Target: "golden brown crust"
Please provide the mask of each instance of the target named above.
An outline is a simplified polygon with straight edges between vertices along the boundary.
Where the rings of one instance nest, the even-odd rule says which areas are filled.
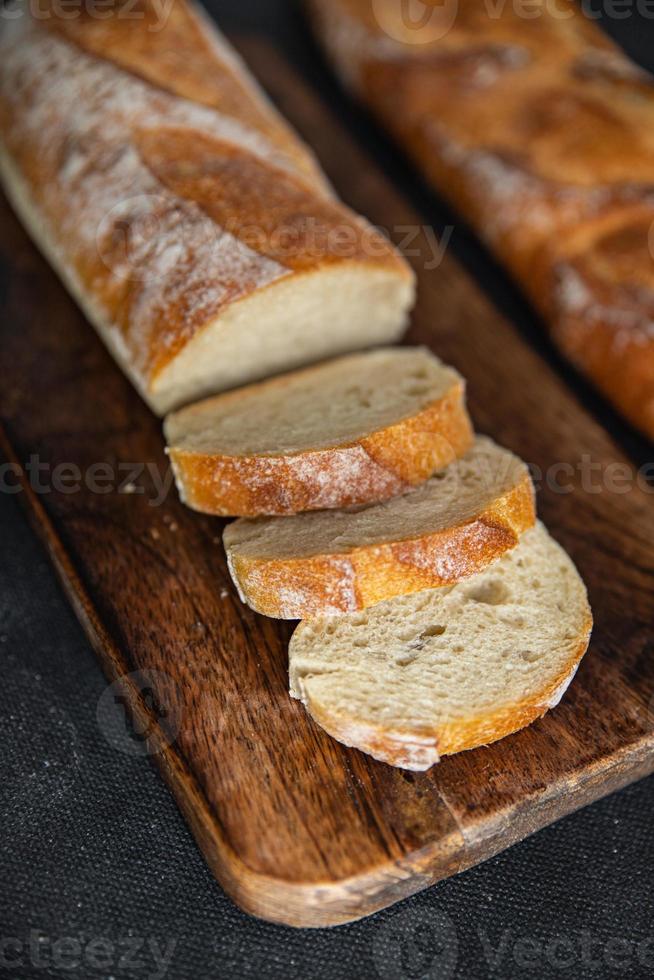
[[[133,134],[140,157],[158,181],[178,198],[193,200],[218,226],[233,235],[256,252],[292,271],[305,271],[343,260],[367,262],[370,252],[366,240],[352,220],[352,213],[336,199],[319,196],[293,173],[233,144],[202,133],[194,133],[191,148],[187,130],[170,126],[160,126],[154,130],[143,128]],[[395,264],[397,257],[389,241],[375,237],[377,258]]]
[[[11,197],[35,215],[50,258],[105,327],[108,344],[147,398],[158,399],[157,381],[188,343],[233,305],[290,277],[341,263],[383,270],[410,280],[411,272],[384,237],[331,197],[308,152],[268,105],[224,41],[182,0],[177,0],[161,29],[149,31],[149,21],[85,16],[71,19],[22,17],[2,24],[0,35],[0,128],[7,183],[22,181]],[[145,12],[153,5],[141,0]]]
[[[517,732],[556,707],[570,684],[587,649],[593,624],[592,614],[587,606],[583,625],[579,628],[578,642],[573,652],[554,680],[525,699],[512,705],[504,705],[491,713],[464,721],[417,730],[388,729],[383,726],[360,721],[328,709],[312,699],[309,691],[303,686],[296,696],[301,694],[303,703],[312,718],[334,738],[392,766],[421,771],[429,768],[445,756],[490,744]]]
[[[414,415],[351,443],[284,455],[229,456],[203,453],[172,446],[168,450],[182,499],[194,510],[224,516],[287,515],[312,510],[353,506],[386,499],[405,492],[465,453],[472,445],[473,433],[465,407],[463,386],[461,382],[441,398]]]
[[[383,727],[354,720],[343,714],[337,714],[311,699],[309,692],[303,688],[303,703],[316,722],[338,741],[367,753],[376,759],[397,767],[421,771],[438,762],[441,757],[491,744],[526,727],[558,704],[575,674],[578,666],[588,647],[593,622],[591,612],[587,609],[584,623],[579,632],[579,641],[574,651],[555,679],[522,701],[512,705],[505,705],[490,714],[420,731],[395,729],[391,732]]]
[[[110,61],[155,86],[194,102],[213,108],[260,131],[291,160],[296,168],[319,190],[327,191],[325,179],[312,153],[297,137],[279,114],[262,99],[253,99],[250,81],[236,54],[232,53],[228,63],[225,59],[225,50],[217,48],[214,28],[208,31],[202,11],[181,0],[175,0],[164,12],[149,0],[120,0],[112,6],[112,16],[108,17],[102,3],[98,4],[100,16],[93,9],[95,0],[87,0],[72,18],[53,17],[44,21],[46,25],[91,54]],[[40,11],[45,15],[53,6],[52,0],[37,0]]]
[[[530,478],[526,473],[522,480],[467,523],[411,539],[357,547],[346,552],[282,559],[241,556],[227,545],[227,555],[231,573],[243,600],[257,612],[274,618],[299,619],[356,611],[393,597],[431,588],[453,584],[478,572],[517,544],[520,535],[535,523],[534,493]]]
[[[308,0],[319,34],[331,52],[342,76],[373,109],[519,280],[552,327],[554,338],[572,359],[639,428],[654,437],[654,265],[652,235],[654,216],[654,87],[651,77],[639,69],[572,3],[530,5],[529,16],[521,16],[520,5],[508,4],[493,12],[472,0],[456,4],[427,4],[424,17],[411,27],[401,20],[402,4],[353,0]]]

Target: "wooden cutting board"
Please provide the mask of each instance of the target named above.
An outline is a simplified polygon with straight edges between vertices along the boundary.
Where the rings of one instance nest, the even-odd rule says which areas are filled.
[[[286,648],[292,625],[259,618],[240,603],[229,579],[220,542],[223,522],[186,511],[172,488],[157,506],[154,476],[167,474],[159,424],[129,385],[4,204],[0,224],[4,311],[0,328],[3,371],[0,399],[3,450],[17,468],[38,453],[42,491],[22,472],[24,500],[109,678],[123,677],[138,733],[151,750],[221,885],[242,908],[270,920],[300,926],[328,925],[356,919],[477,863],[563,815],[654,770],[654,496],[634,482],[635,467],[552,370],[491,307],[465,272],[449,257],[434,269],[428,240],[412,241],[421,290],[409,340],[427,344],[467,376],[475,424],[549,475],[538,495],[541,515],[578,564],[588,586],[597,621],[590,650],[563,704],[529,729],[489,747],[446,759],[426,774],[403,773],[340,745],[320,730],[287,694]],[[250,41],[242,47],[254,70],[300,132],[312,142],[332,182],[347,202],[399,237],[430,218],[416,215],[305,86],[264,43]],[[557,480],[570,492],[554,492]]]

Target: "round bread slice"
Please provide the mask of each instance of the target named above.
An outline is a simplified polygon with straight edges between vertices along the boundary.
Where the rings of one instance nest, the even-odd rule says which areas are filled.
[[[164,423],[168,449],[182,500],[197,511],[228,516],[287,515],[304,511],[358,505],[404,493],[465,452],[472,443],[472,428],[465,406],[464,381],[424,348],[387,348],[344,357],[202,401],[170,415]]]
[[[587,647],[593,622],[585,587],[569,557],[539,523],[524,535],[519,545],[487,570],[448,589],[430,590],[386,601],[364,612],[303,622],[297,627],[289,646],[290,694],[302,700],[312,717],[333,737],[392,765],[413,770],[426,770],[444,755],[488,744],[522,728],[559,703]]]
[[[258,612],[280,619],[301,619],[362,609],[386,599],[432,587],[449,585],[478,572],[516,544],[521,534],[535,523],[534,490],[526,465],[511,453],[484,437],[477,437],[469,453],[404,496],[357,510],[322,511],[283,518],[240,519],[225,528],[224,539],[230,571],[243,600]]]

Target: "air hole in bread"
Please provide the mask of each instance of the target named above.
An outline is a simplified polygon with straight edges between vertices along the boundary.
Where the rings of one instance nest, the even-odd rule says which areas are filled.
[[[508,587],[502,582],[497,579],[491,579],[469,589],[466,596],[473,601],[490,605],[499,605],[507,601],[510,595]]]
[[[443,635],[446,631],[446,625],[437,624],[426,628],[420,635],[420,639],[423,639],[434,636],[439,636]]]
[[[527,663],[533,663],[539,659],[539,653],[535,651],[529,650],[524,650],[520,652],[520,656],[523,661]]]
[[[398,667],[406,666],[414,662],[418,658],[418,653],[415,651],[407,652],[402,654],[398,656],[395,662]]]
[[[344,393],[344,400],[356,400],[362,408],[371,408],[371,397],[357,385],[346,389]]]

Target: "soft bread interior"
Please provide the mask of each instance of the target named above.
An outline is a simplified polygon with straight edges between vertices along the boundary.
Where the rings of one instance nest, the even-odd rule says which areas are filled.
[[[441,755],[487,743],[518,729],[558,702],[586,649],[592,621],[585,588],[570,558],[539,523],[524,535],[517,547],[483,572],[453,587],[429,590],[379,603],[363,612],[302,622],[293,635],[289,650],[290,685],[292,696],[302,699],[315,718],[336,738],[395,764],[417,769],[429,768]]]
[[[400,264],[380,268],[363,263],[344,262],[301,273],[289,274],[228,307],[223,314],[194,336],[154,380],[148,398],[156,413],[163,414],[190,401],[335,355],[396,341],[403,333],[414,294],[413,279]]]
[[[184,451],[235,456],[299,453],[303,451],[345,445],[416,415],[424,408],[440,400],[463,383],[457,372],[445,366],[425,348],[383,348],[343,357],[223,395],[201,401],[168,416],[165,427],[168,444]]]
[[[529,478],[527,467],[521,460],[486,437],[477,437],[471,451],[408,494],[362,508],[314,512],[279,518],[240,519],[227,527],[224,533],[225,546],[232,554],[241,558],[281,559],[314,555],[344,553],[364,545],[413,539],[469,522],[504,494]]]

